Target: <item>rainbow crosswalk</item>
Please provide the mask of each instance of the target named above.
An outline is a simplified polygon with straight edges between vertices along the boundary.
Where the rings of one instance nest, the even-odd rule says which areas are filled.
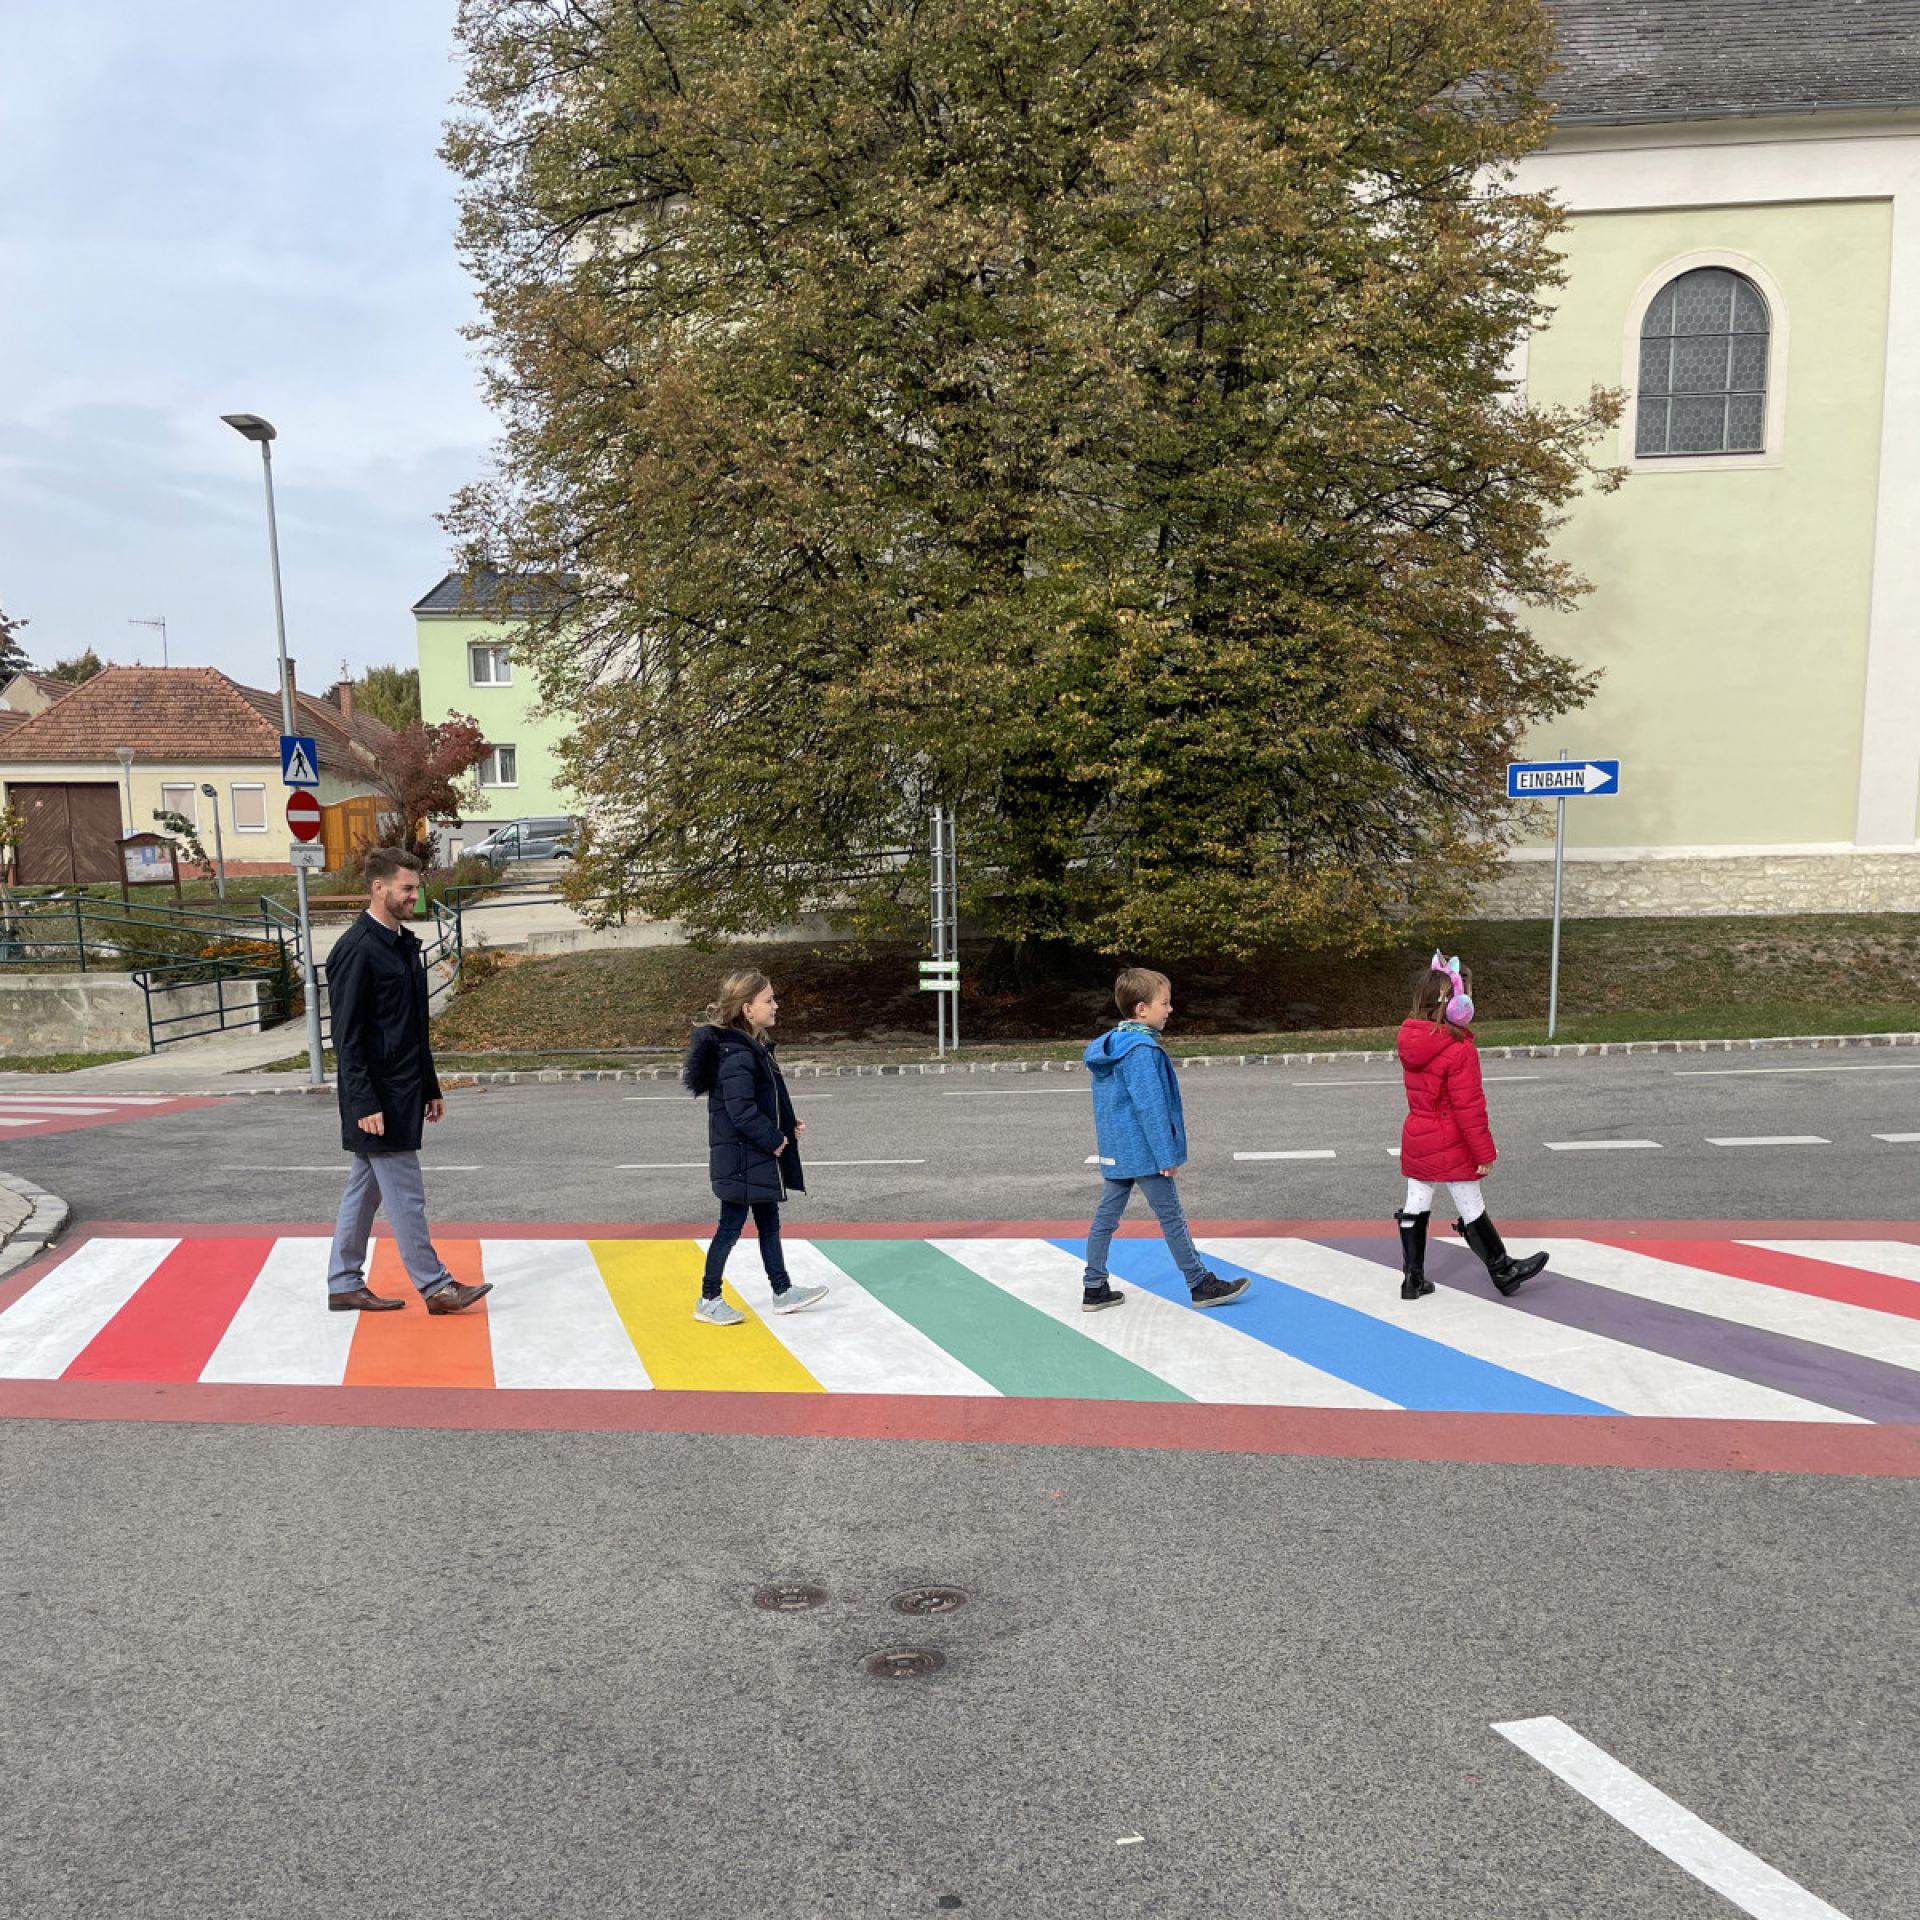
[[[327,1239],[319,1233],[102,1232],[75,1245],[0,1310],[0,1381],[306,1388],[446,1388],[1124,1402],[1391,1412],[1617,1416],[1845,1425],[1920,1423],[1920,1246],[1905,1241],[1552,1238],[1549,1270],[1511,1301],[1499,1300],[1466,1250],[1442,1244],[1429,1253],[1436,1294],[1415,1304],[1398,1300],[1397,1245],[1381,1235],[1201,1237],[1209,1265],[1254,1283],[1239,1307],[1198,1313],[1160,1240],[1119,1238],[1111,1264],[1129,1304],[1097,1315],[1078,1310],[1082,1244],[1071,1237],[878,1237],[869,1230],[786,1242],[795,1279],[829,1285],[828,1300],[801,1315],[772,1315],[751,1242],[732,1261],[728,1294],[748,1320],[724,1331],[692,1321],[704,1245],[694,1238],[507,1235],[438,1241],[456,1276],[493,1282],[493,1294],[463,1316],[428,1317],[404,1280],[391,1241],[376,1241],[369,1284],[409,1301],[403,1313],[357,1316],[324,1311]]]

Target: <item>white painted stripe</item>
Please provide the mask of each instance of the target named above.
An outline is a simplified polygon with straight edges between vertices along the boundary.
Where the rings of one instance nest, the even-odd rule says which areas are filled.
[[[1370,1260],[1305,1240],[1260,1238],[1203,1240],[1202,1251],[1409,1330],[1456,1350],[1634,1415],[1858,1423],[1855,1417],[1685,1361],[1514,1310],[1490,1293],[1483,1298],[1442,1286],[1416,1303],[1398,1300],[1398,1273]]]
[[[790,1238],[782,1240],[789,1273],[796,1284],[829,1286],[827,1299],[790,1315],[772,1311],[756,1243],[742,1241],[729,1261],[729,1276],[737,1291],[754,1300],[757,1318],[828,1392],[887,1393],[999,1397],[998,1390],[885,1305],[811,1242]]]
[[[0,1100],[0,1111],[10,1114],[25,1113],[30,1120],[43,1121],[74,1117],[97,1117],[114,1113],[115,1109],[108,1106],[5,1101]]]
[[[1748,1136],[1708,1137],[1707,1143],[1721,1147],[1762,1147],[1828,1145],[1832,1142],[1823,1136],[1796,1135],[1792,1136]]]
[[[1720,1832],[1555,1717],[1492,1724],[1493,1729],[1658,1852],[1755,1920],[1846,1920],[1846,1916]]]
[[[1920,1282],[1920,1245],[1904,1242],[1873,1240],[1777,1240],[1745,1242],[1768,1250],[1831,1262],[1865,1271]]]
[[[1878,1133],[1873,1136],[1876,1140],[1896,1144],[1906,1144],[1920,1142],[1920,1133]]]
[[[927,1164],[926,1158],[880,1158],[870,1159],[824,1160],[808,1158],[806,1165],[811,1168],[836,1168],[918,1166]]]
[[[1400,1076],[1337,1080],[1295,1080],[1289,1084],[1297,1088],[1348,1088],[1359,1087],[1402,1088],[1404,1083]]]
[[[1084,1164],[1090,1166],[1111,1166],[1117,1164],[1116,1158],[1094,1154],[1086,1157]]]
[[[615,1306],[587,1242],[571,1239],[488,1239],[481,1242],[482,1275],[495,1284],[486,1306],[496,1387],[637,1390],[653,1385]]]
[[[696,1162],[668,1163],[623,1163],[616,1166],[613,1170],[703,1170],[710,1164],[706,1161]]]
[[[232,1164],[222,1165],[219,1170],[262,1173],[331,1173],[343,1178],[349,1170],[348,1159],[344,1156],[338,1163],[314,1164]]]
[[[699,1097],[683,1091],[678,1094],[639,1096],[621,1096],[622,1100],[628,1102],[671,1102],[685,1106],[691,1104]],[[830,1093],[817,1093],[794,1091],[792,1097],[796,1103],[803,1102],[810,1103],[837,1097]]]
[[[1236,1151],[1233,1156],[1235,1161],[1329,1160],[1336,1158],[1336,1150],[1245,1151]]]
[[[21,1127],[45,1124],[55,1116],[42,1115],[31,1118],[0,1118],[0,1127]]]
[[[1542,1143],[1548,1151],[1625,1150],[1662,1150],[1662,1143],[1648,1139],[1618,1139],[1614,1140],[1599,1140],[1548,1142]]]
[[[1125,1305],[1090,1315],[1081,1310],[1083,1264],[1076,1256],[1041,1240],[956,1239],[929,1243],[1007,1292],[1201,1402],[1387,1409],[1397,1405],[1237,1330],[1223,1318],[1193,1310],[1140,1287],[1125,1287]]]
[[[204,1382],[335,1386],[343,1380],[358,1315],[328,1311],[326,1281],[331,1249],[330,1240],[315,1235],[279,1238],[199,1378]]]
[[[1781,1067],[1761,1069],[1670,1070],[1675,1077],[1749,1077],[1810,1074],[1876,1072],[1920,1072],[1920,1063],[1907,1064],[1876,1064],[1870,1065]]]
[[[84,1244],[0,1315],[0,1378],[57,1378],[140,1287],[179,1242],[172,1238],[101,1238]]]
[[[944,1091],[941,1097],[958,1098],[1024,1097],[1061,1096],[1084,1098],[1088,1096],[1088,1087],[1082,1086],[1061,1088],[1003,1088],[982,1090]]]
[[[1578,1240],[1538,1240],[1532,1244],[1549,1249],[1554,1270],[1639,1298],[1658,1301],[1899,1366],[1920,1370],[1920,1320],[1713,1273],[1625,1248]]]
[[[0,1093],[0,1107],[15,1108],[78,1110],[90,1113],[170,1103],[172,1096],[149,1096],[133,1097],[102,1095],[52,1096]]]

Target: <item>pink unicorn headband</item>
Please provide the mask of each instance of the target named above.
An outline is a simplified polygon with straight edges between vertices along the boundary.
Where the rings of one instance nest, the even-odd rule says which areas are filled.
[[[1449,957],[1436,947],[1430,964],[1434,972],[1446,974],[1451,982],[1452,992],[1445,1009],[1445,1018],[1456,1026],[1469,1026],[1474,1016],[1474,1001],[1462,982],[1460,958],[1456,955]]]

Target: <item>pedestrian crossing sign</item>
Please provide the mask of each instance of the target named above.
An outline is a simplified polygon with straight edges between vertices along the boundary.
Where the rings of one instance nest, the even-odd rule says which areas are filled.
[[[297,788],[310,788],[319,786],[316,741],[313,736],[281,735],[280,752],[284,784]]]

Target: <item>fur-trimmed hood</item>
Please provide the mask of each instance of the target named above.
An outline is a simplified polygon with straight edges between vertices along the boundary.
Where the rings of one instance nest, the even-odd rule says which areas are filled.
[[[682,1083],[689,1092],[697,1097],[709,1095],[715,1088],[724,1051],[730,1047],[759,1048],[771,1054],[771,1043],[759,1043],[738,1027],[722,1027],[704,1023],[694,1029],[682,1071]]]

